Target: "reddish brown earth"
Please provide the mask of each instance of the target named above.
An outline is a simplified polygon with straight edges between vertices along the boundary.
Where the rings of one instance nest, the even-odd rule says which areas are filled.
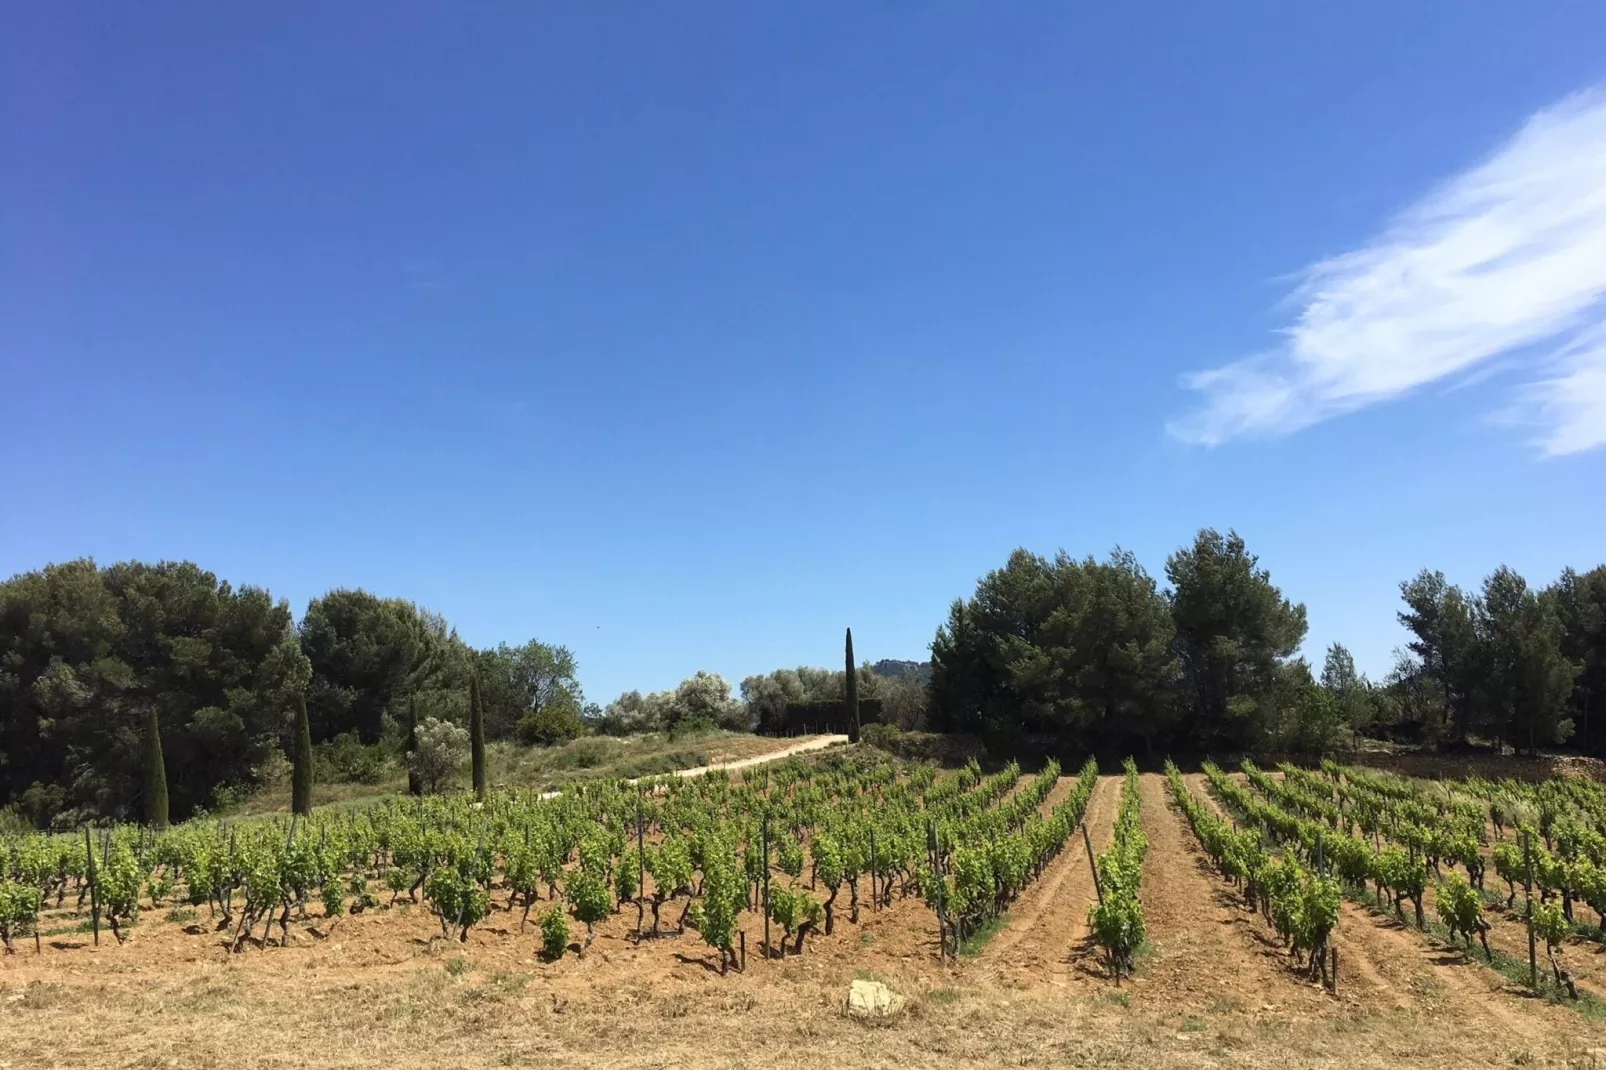
[[[980,954],[950,967],[938,963],[936,919],[916,898],[839,925],[833,937],[811,936],[804,955],[766,961],[758,956],[759,919],[747,915],[748,970],[721,977],[696,933],[635,943],[633,909],[606,921],[587,954],[542,963],[534,924],[519,932],[517,914],[497,912],[462,944],[442,942],[435,922],[418,908],[301,925],[291,945],[227,953],[220,935],[148,917],[124,946],[89,947],[87,935],[51,936],[41,956],[29,948],[0,960],[0,1070],[31,1067],[356,1067],[753,1067],[842,1066],[1357,1067],[1585,1066],[1606,1049],[1606,1028],[1569,1009],[1528,998],[1484,966],[1429,946],[1418,934],[1346,902],[1337,938],[1342,975],[1336,999],[1298,974],[1268,927],[1209,865],[1157,775],[1144,775],[1142,820],[1150,845],[1141,893],[1151,941],[1135,976],[1116,989],[1085,945],[1085,914],[1095,892],[1079,835],[1014,906],[1001,932]],[[870,1024],[847,1017],[841,1007],[850,983],[860,975],[883,980],[906,1000],[899,1014]],[[1105,777],[1091,800],[1086,822],[1096,849],[1109,842],[1119,795],[1119,778]],[[1069,777],[1055,788],[1049,806],[1069,790]],[[1205,799],[1201,777],[1188,784]]]

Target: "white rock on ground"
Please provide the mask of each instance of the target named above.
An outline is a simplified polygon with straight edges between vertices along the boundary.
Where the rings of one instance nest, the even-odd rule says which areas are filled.
[[[863,980],[855,980],[851,985],[847,1000],[846,1010],[849,1014],[873,1017],[885,1016],[894,1013],[902,1007],[904,998],[892,992],[882,982]]]

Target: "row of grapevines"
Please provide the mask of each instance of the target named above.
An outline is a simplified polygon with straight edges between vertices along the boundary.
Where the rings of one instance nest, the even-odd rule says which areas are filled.
[[[1045,817],[1040,810],[1061,770],[1053,761],[1017,796],[1021,813],[1005,814],[1001,821],[977,820],[936,825],[933,829],[930,856],[920,868],[919,881],[926,902],[944,919],[956,946],[991,920],[999,916],[1059,852],[1080,823],[1097,782],[1097,763],[1088,759],[1069,793]]]
[[[1187,789],[1178,768],[1168,760],[1166,774],[1171,794],[1203,848],[1223,875],[1243,888],[1251,910],[1258,905],[1271,921],[1296,959],[1305,956],[1305,968],[1312,979],[1319,974],[1329,981],[1327,954],[1330,939],[1338,921],[1342,893],[1337,881],[1305,866],[1290,852],[1267,852],[1261,829],[1237,829]]]
[[[1141,796],[1136,765],[1129,757],[1125,763],[1120,803],[1112,843],[1098,858],[1096,863],[1100,887],[1099,901],[1090,908],[1089,921],[1094,941],[1104,950],[1111,973],[1118,985],[1123,972],[1130,975],[1135,969],[1136,955],[1147,934],[1139,894],[1143,862],[1148,845],[1141,823]]]

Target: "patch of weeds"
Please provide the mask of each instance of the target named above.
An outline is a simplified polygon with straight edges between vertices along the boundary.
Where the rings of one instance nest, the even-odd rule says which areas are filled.
[[[1207,1028],[1206,1023],[1201,1019],[1192,1015],[1183,1017],[1180,1028],[1182,1032],[1198,1032],[1203,1031]]]
[[[198,913],[193,907],[174,908],[166,914],[166,920],[171,923],[180,924],[189,924],[198,921]]]
[[[525,973],[502,970],[497,970],[492,975],[490,983],[501,995],[516,996],[522,993],[528,985],[532,975]]]
[[[62,1005],[65,1001],[66,986],[58,982],[47,982],[36,980],[27,983],[23,990],[21,998],[17,1002],[20,1007],[32,1010],[43,1010]]]
[[[461,956],[457,956],[448,960],[445,965],[446,974],[455,978],[460,977],[468,972],[473,968],[471,963],[465,958]]]
[[[966,957],[975,957],[1003,930],[1007,922],[1007,917],[1001,914],[990,919],[960,943],[959,954]]]
[[[670,1019],[676,1019],[685,1017],[691,1012],[692,1002],[689,997],[683,994],[678,994],[665,999],[662,1003],[660,1010],[663,1016]]]
[[[940,1005],[950,1005],[958,1002],[963,996],[961,991],[952,987],[941,987],[931,991],[924,997],[927,1002]]]
[[[855,980],[866,981],[880,982],[884,980],[873,971],[862,968],[855,970]]]
[[[870,947],[874,942],[874,937],[867,931],[861,931],[859,941],[861,947]]]
[[[1111,1004],[1125,1008],[1130,1008],[1131,1004],[1131,998],[1128,993],[1120,991],[1105,992],[1101,997],[1105,1001]]]
[[[173,1005],[195,1013],[218,1011],[236,1002],[237,997],[232,985],[226,981],[222,981],[204,985],[195,991],[173,1001]]]
[[[1208,1013],[1217,1014],[1242,1013],[1246,1008],[1243,1002],[1234,997],[1214,996],[1207,1007]]]
[[[1492,962],[1480,954],[1471,951],[1451,937],[1446,926],[1436,918],[1426,918],[1426,928],[1417,931],[1408,912],[1405,928],[1415,931],[1432,946],[1463,955],[1468,960],[1492,969],[1516,986],[1527,989],[1530,977],[1528,962],[1495,949]],[[1548,1002],[1566,1007],[1590,1019],[1606,1022],[1606,1002],[1586,991],[1580,991],[1578,1000],[1571,999],[1564,987],[1557,983],[1549,970],[1541,965],[1537,994]],[[1372,913],[1399,921],[1390,900],[1381,899],[1370,889],[1358,892],[1351,888],[1346,894],[1369,909]]]

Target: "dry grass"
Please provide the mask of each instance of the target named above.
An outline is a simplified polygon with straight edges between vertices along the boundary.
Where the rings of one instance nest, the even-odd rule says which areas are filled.
[[[554,977],[533,962],[524,970],[457,968],[422,951],[415,960],[387,971],[356,974],[319,966],[287,975],[265,968],[268,958],[216,962],[163,976],[105,975],[86,965],[73,983],[35,983],[0,990],[0,1013],[7,1025],[0,1063],[10,1067],[229,1067],[235,1070],[288,1067],[617,1067],[849,1065],[857,1067],[1154,1067],[1566,1065],[1583,1047],[1558,1035],[1546,1046],[1514,1045],[1496,1036],[1449,1036],[1411,1011],[1299,1020],[1268,1010],[1245,1011],[1223,1006],[1182,1016],[1162,1001],[1065,994],[1048,987],[1024,993],[930,975],[935,967],[887,979],[911,997],[902,1014],[869,1024],[847,1017],[839,1006],[849,977],[821,976],[805,958],[722,979],[697,969],[648,983],[615,976],[602,964],[579,977]]]
[[[622,738],[599,736],[581,738],[559,746],[535,747],[506,742],[492,742],[487,749],[488,773],[493,786],[552,790],[572,781],[601,778],[650,776],[770,753],[801,741],[714,730],[672,738],[662,732]],[[318,808],[335,810],[370,805],[406,791],[406,776],[398,772],[377,784],[337,783],[316,785],[314,796]],[[269,787],[244,802],[239,811],[245,814],[288,812],[291,798],[288,783]],[[459,779],[466,785],[468,778],[466,764]]]

